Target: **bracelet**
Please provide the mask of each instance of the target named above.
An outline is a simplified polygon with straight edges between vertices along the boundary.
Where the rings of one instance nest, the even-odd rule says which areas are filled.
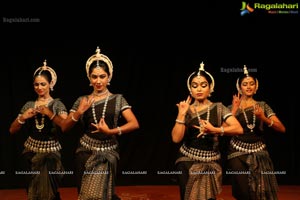
[[[20,116],[17,117],[17,122],[20,124],[25,124],[25,121],[21,121],[20,118]]]
[[[50,120],[53,120],[56,115],[55,112],[50,118]]]
[[[185,124],[185,122],[181,120],[176,119],[175,121],[180,124]]]
[[[119,130],[118,135],[122,135],[122,131],[120,127],[118,126],[117,125],[118,132]]]
[[[271,118],[271,122],[268,126],[268,127],[272,127],[274,123],[274,122]]]
[[[219,135],[223,136],[224,134],[224,127],[223,126],[219,127],[221,128],[221,134]]]
[[[72,121],[77,122],[79,121],[74,118],[74,112],[71,117]]]

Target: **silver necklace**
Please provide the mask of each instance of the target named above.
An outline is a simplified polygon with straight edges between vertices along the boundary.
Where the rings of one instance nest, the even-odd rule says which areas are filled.
[[[106,110],[109,97],[109,94],[107,94],[107,97],[106,97],[102,113],[102,118],[104,119],[105,118],[105,114]],[[98,124],[98,121],[96,116],[95,107],[95,103],[93,103],[92,106],[92,112],[95,124]]]
[[[43,114],[42,113],[41,122],[39,123],[37,115],[35,115],[35,127],[37,128],[40,133],[41,131],[44,127],[45,115]],[[44,100],[48,102],[44,105],[47,107],[48,107],[49,103],[54,99],[51,97],[50,97]],[[35,109],[38,109],[39,106],[37,106],[38,104],[38,99],[35,103]]]
[[[103,95],[108,93],[109,90],[107,88],[104,92],[96,93],[98,92],[93,92],[93,95],[98,97],[103,96]]]
[[[203,139],[207,133],[204,133],[204,128],[201,122],[201,118],[198,112],[197,113],[197,109],[196,109],[198,105],[195,104],[194,107],[195,112],[196,112],[200,128],[199,131],[200,129],[199,135],[196,137],[202,136]],[[207,116],[206,121],[210,122],[209,121],[210,117],[210,105],[208,105],[207,108]]]
[[[255,117],[254,109],[255,109],[253,105],[253,123],[251,124],[249,124],[249,121],[245,112],[245,110],[241,108],[242,111],[246,122],[247,126],[250,130],[252,133],[253,131],[253,130],[255,127],[256,115]]]

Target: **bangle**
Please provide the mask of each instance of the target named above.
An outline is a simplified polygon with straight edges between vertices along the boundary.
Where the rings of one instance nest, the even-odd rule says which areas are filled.
[[[74,112],[71,117],[72,121],[77,122],[78,122],[78,120],[74,118]]]
[[[17,117],[17,122],[20,124],[25,124],[25,121],[21,121],[20,118],[20,116]]]
[[[118,126],[117,125],[118,132],[119,130],[118,135],[122,135],[122,131],[120,127]]]
[[[219,135],[223,136],[224,134],[224,127],[223,126],[219,127],[221,128],[221,134]]]
[[[176,123],[183,124],[185,124],[185,122],[181,120],[176,119],[176,121],[175,119]]]
[[[56,115],[55,112],[50,118],[50,120],[53,120]]]
[[[268,126],[268,127],[272,127],[274,123],[274,122],[271,118],[271,122]]]

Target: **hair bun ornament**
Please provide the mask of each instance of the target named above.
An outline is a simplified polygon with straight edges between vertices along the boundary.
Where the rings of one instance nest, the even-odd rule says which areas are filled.
[[[205,71],[204,66],[203,60],[200,64],[199,71],[202,70],[200,71]]]
[[[105,55],[100,53],[100,49],[97,45],[96,51],[95,51],[96,53],[90,57],[88,59],[86,62],[86,73],[89,80],[90,80],[89,72],[90,66],[94,61],[97,61],[97,65],[99,64],[98,61],[102,61],[106,63],[108,66],[110,75],[109,78],[109,82],[112,78],[113,74],[113,65],[110,59]]]
[[[249,73],[247,69],[246,65],[244,65],[243,70],[245,75],[248,76],[249,76]]]
[[[41,75],[42,71],[49,71],[51,75],[51,79],[52,79],[50,83],[50,88],[52,91],[57,81],[57,75],[53,68],[52,68],[48,66],[47,67],[47,63],[46,58],[43,63],[43,66],[40,67],[36,69],[33,76],[36,76],[36,74],[39,70],[39,74],[37,75]]]
[[[209,72],[205,71],[204,66],[203,60],[200,64],[200,66],[197,73],[197,76],[200,76],[200,72],[202,71],[206,73],[211,79],[212,83],[210,85],[210,92],[211,94],[214,90],[215,84],[215,82],[213,77]],[[189,91],[191,91],[190,82],[190,78],[197,72],[194,72],[190,74],[187,80],[187,86]]]

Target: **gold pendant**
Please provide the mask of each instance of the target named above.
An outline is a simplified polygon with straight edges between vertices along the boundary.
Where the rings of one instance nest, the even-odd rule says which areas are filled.
[[[44,128],[44,124],[39,125],[37,124],[36,123],[36,127],[39,131],[40,132],[42,131],[40,130]]]
[[[44,127],[44,115],[42,115],[41,122],[41,124],[39,124],[37,117],[36,115],[35,117],[35,125],[39,132],[41,132],[41,131]]]

